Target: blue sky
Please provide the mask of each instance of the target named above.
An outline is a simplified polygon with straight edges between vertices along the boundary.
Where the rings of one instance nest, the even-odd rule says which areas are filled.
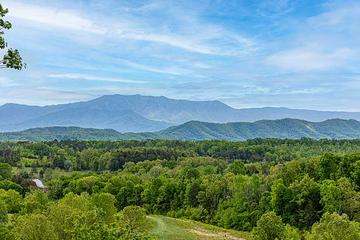
[[[3,5],[10,9],[7,19],[13,22],[13,29],[6,34],[9,45],[20,49],[28,67],[25,71],[1,70],[0,81],[0,104],[8,102],[43,105],[91,99],[106,94],[129,94],[160,95],[180,99],[207,100],[218,99],[236,108],[251,107],[276,106],[325,110],[360,111],[360,5],[360,1],[334,0],[266,0],[262,1],[236,0],[162,0],[50,0],[2,0]]]

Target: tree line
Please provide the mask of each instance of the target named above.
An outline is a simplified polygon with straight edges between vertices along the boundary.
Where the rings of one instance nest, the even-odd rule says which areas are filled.
[[[103,171],[107,170],[116,171],[120,169],[128,162],[140,162],[146,160],[166,160],[171,161],[178,160],[185,157],[210,157],[225,160],[229,162],[237,160],[241,160],[247,163],[259,162],[280,163],[296,159],[304,159],[319,156],[326,153],[332,153],[339,154],[360,152],[360,140],[322,140],[318,141],[309,139],[291,140],[265,139],[256,139],[242,142],[210,141],[193,142],[191,141],[174,141],[158,140],[136,141],[62,141],[30,143],[31,142],[5,143],[0,143],[0,162],[4,162],[20,168],[25,167],[40,168],[44,171],[57,168],[68,171]]]
[[[124,210],[132,209],[138,213],[127,217],[149,214],[159,214],[179,218],[186,218],[237,230],[252,232],[253,239],[329,239],[360,239],[360,154],[357,154],[357,141],[316,141],[304,139],[302,140],[262,140],[237,143],[217,141],[195,142],[154,141],[92,142],[10,143],[2,144],[5,150],[0,154],[3,162],[0,166],[0,195],[1,229],[16,239],[39,239],[23,237],[22,233],[29,230],[21,228],[29,224],[18,224],[24,222],[47,222],[40,231],[34,223],[30,231],[51,232],[59,239],[81,239],[77,227],[104,239],[118,239],[115,237],[131,235],[131,239],[152,237],[144,231],[127,226],[122,216]],[[28,182],[33,176],[39,176],[40,172],[18,168],[15,172],[10,164],[15,165],[32,160],[31,153],[37,160],[42,171],[42,164],[50,164],[42,176],[49,189],[48,193],[41,193],[32,189]],[[63,212],[69,213],[68,217],[79,224],[66,230],[76,235],[65,235],[57,227],[61,218],[55,217],[57,207],[64,208]],[[237,155],[236,150],[242,151],[251,149],[258,149],[251,153],[265,158],[256,160],[251,156],[247,159],[235,159],[218,156],[227,151]],[[52,161],[62,157],[84,172],[51,166]],[[269,160],[264,156],[275,148],[282,160],[276,158]],[[87,206],[87,210],[80,210],[69,204],[78,201],[82,203],[78,206]],[[97,218],[98,225],[86,226]],[[113,169],[105,167],[120,163]],[[19,159],[15,164],[9,159]]]

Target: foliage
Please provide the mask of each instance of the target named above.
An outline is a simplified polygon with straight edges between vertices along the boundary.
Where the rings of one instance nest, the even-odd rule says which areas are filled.
[[[0,161],[4,162],[2,174],[7,180],[0,180],[0,211],[1,221],[0,226],[8,236],[20,236],[29,229],[22,229],[17,221],[45,220],[44,232],[52,230],[58,239],[147,239],[152,237],[147,233],[146,214],[159,214],[179,218],[186,218],[231,229],[252,232],[255,239],[290,239],[297,240],[305,237],[322,236],[322,231],[331,233],[324,223],[336,221],[344,222],[347,229],[360,223],[360,197],[358,175],[360,155],[356,153],[358,145],[357,139],[353,141],[273,140],[272,139],[243,142],[224,142],[220,141],[186,142],[154,140],[143,141],[93,142],[76,141],[33,143],[22,142],[0,144]],[[30,185],[32,178],[41,178],[50,190],[43,193]],[[24,159],[32,161],[31,167],[22,167]],[[346,221],[333,217],[347,215]],[[36,232],[42,230],[30,225]]]
[[[5,163],[0,163],[0,180],[3,179],[10,179],[12,176],[12,168],[9,164]]]
[[[26,195],[23,201],[23,212],[26,213],[32,213],[41,212],[45,210],[49,201],[47,194],[43,192],[39,191],[32,191]]]
[[[312,228],[310,233],[307,234],[306,239],[309,240],[325,240],[332,239],[353,240],[360,240],[360,223],[350,221],[346,215],[339,215],[335,213],[331,214],[326,213],[322,218],[320,222],[315,224]]]
[[[5,223],[7,221],[8,217],[7,205],[6,204],[4,201],[0,201],[0,224]]]
[[[276,240],[276,239],[280,240],[285,239],[285,226],[282,221],[280,216],[276,216],[275,212],[270,212],[265,214],[264,214],[257,223],[257,228],[256,226],[253,230],[253,239],[256,240]]]
[[[127,229],[131,231],[136,231],[141,230],[144,226],[146,222],[146,214],[144,209],[140,207],[136,206],[128,206],[123,209],[121,213],[121,217],[120,218],[126,229]]]
[[[48,219],[47,217],[41,214],[31,214],[29,215],[21,216],[17,219],[16,223],[15,232],[16,239],[23,240],[47,240],[51,239],[56,240],[58,239],[56,235],[55,230],[52,224]]]
[[[12,68],[14,69],[21,70],[24,66],[23,62],[18,50],[16,49],[11,49],[11,48],[6,50],[6,54],[4,55],[2,60],[0,63],[0,67]],[[12,24],[9,22],[3,19],[8,12],[8,9],[4,8],[0,3],[0,50],[6,49],[7,47],[7,43],[4,38],[4,30],[8,30],[12,28]]]

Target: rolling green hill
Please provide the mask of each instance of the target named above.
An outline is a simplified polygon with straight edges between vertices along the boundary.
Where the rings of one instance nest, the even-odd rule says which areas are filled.
[[[110,129],[94,129],[90,128],[68,127],[49,127],[47,128],[34,128],[19,132],[0,133],[0,141],[36,141],[69,140],[118,140],[139,139],[139,140],[153,137],[151,133],[146,134],[142,134],[132,133],[122,134],[114,130]]]
[[[71,127],[60,127],[38,128],[31,129],[19,132],[7,133],[0,133],[0,141],[41,141],[62,140],[126,140],[159,139],[194,140],[224,140],[235,141],[258,138],[287,138],[292,139],[305,138],[322,139],[320,138],[339,139],[351,139],[360,138],[360,122],[355,120],[348,120],[334,119],[321,122],[310,122],[302,120],[292,119],[284,119],[280,120],[264,120],[251,123],[244,122],[223,124],[192,121],[181,125],[168,128],[164,130],[152,133],[120,133],[114,130],[108,129],[98,129]]]
[[[310,122],[302,120],[292,119],[284,119],[280,120],[264,120],[251,123],[242,122],[236,123],[229,123],[223,124],[209,123],[193,121],[158,132],[163,137],[170,139],[193,140],[215,139],[230,140],[230,141],[251,139],[258,138],[288,138],[292,139],[305,138],[310,138],[319,139],[324,138],[347,139],[360,138],[360,122],[353,120],[348,120],[334,119],[321,122]]]

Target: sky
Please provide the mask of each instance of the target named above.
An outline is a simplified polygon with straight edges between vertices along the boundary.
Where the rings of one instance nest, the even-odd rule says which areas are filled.
[[[0,105],[9,102],[36,105],[43,105],[82,101],[110,94],[139,94],[191,100],[219,100],[233,107],[240,108],[273,106],[305,109],[360,111],[360,1],[352,0],[175,0],[1,0],[2,5],[10,9],[6,19],[12,22],[13,28],[5,33],[9,46],[20,50],[28,68],[21,71],[0,69]]]

